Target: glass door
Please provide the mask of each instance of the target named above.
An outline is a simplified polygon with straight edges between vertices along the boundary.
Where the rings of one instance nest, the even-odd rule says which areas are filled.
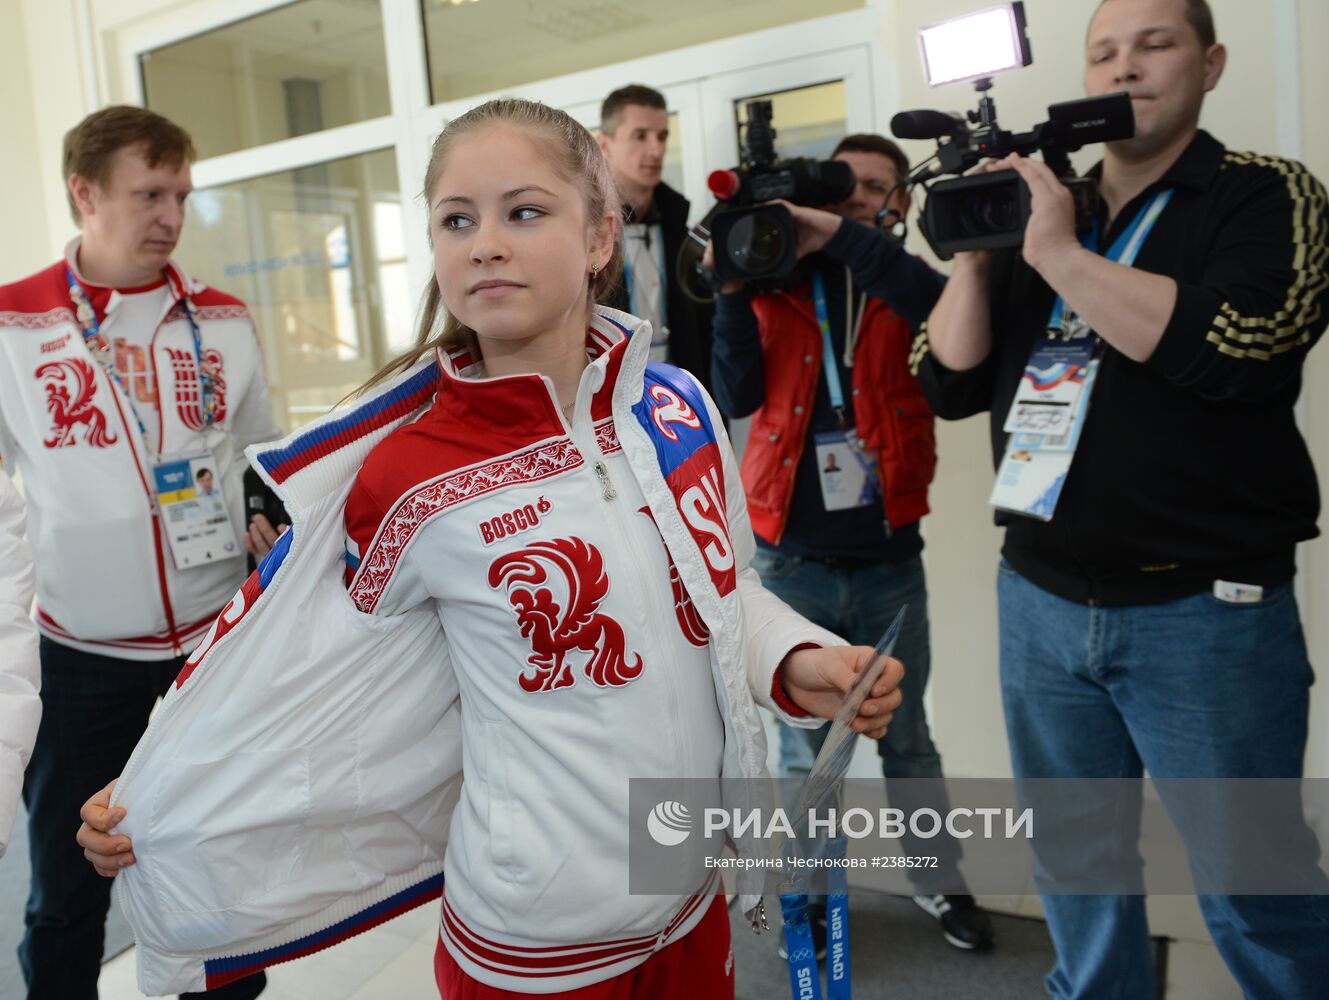
[[[862,46],[714,76],[700,82],[705,148],[710,169],[730,167],[739,163],[739,124],[746,121],[746,102],[756,99],[770,99],[773,103],[776,153],[782,158],[798,156],[826,157],[842,135],[874,129],[873,92],[868,47]]]

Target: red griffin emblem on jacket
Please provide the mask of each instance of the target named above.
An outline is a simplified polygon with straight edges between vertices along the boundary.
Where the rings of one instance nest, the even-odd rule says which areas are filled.
[[[48,449],[78,444],[77,427],[83,425],[85,432],[82,439],[93,447],[100,448],[109,446],[118,440],[117,436],[108,430],[105,414],[92,403],[97,387],[94,369],[88,361],[80,358],[71,358],[44,363],[36,369],[35,377],[44,381],[46,407],[54,422],[49,435],[43,442]]]
[[[672,555],[665,550],[669,560],[670,580],[676,618],[683,636],[692,645],[702,647],[708,644],[710,633],[695,606],[682,580]],[[654,517],[649,508],[645,506],[638,509],[655,523]]]
[[[649,387],[649,393],[654,402],[651,414],[653,422],[663,435],[671,441],[675,442],[679,440],[677,432],[666,424],[679,423],[693,429],[700,429],[702,425],[699,417],[690,405],[674,392],[665,386],[656,384]]]
[[[575,679],[567,656],[578,649],[589,654],[583,667],[586,676],[599,687],[622,687],[640,675],[644,663],[638,654],[630,664],[625,653],[625,638],[620,624],[597,610],[610,588],[601,554],[595,547],[578,538],[563,538],[550,541],[538,541],[495,560],[488,570],[488,583],[495,589],[505,588],[522,636],[530,641],[533,653],[528,659],[529,668],[517,680],[523,690],[529,692],[551,691],[573,686]],[[566,604],[561,606],[552,583],[566,590]]]
[[[201,384],[194,351],[165,348],[172,365],[178,416],[190,431],[201,431],[207,422],[202,411]],[[225,395],[226,383],[222,374],[223,362],[221,353],[212,347],[203,351],[204,366],[213,373],[214,379],[211,392],[217,396],[213,423],[219,423],[226,417]]]

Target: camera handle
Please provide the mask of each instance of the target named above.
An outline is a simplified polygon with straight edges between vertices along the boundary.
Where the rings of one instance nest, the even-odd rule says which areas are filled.
[[[717,202],[697,224],[691,227],[680,246],[675,263],[676,279],[681,290],[686,297],[695,303],[706,306],[714,303],[715,293],[721,282],[713,269],[705,267],[702,263],[706,245],[710,238],[712,221],[718,210],[723,206],[723,202]]]

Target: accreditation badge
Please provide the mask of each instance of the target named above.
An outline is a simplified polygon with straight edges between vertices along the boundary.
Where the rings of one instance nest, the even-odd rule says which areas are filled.
[[[814,438],[819,481],[825,510],[830,512],[880,504],[880,477],[877,457],[874,451],[867,449],[851,428],[816,434]]]
[[[1097,352],[1098,339],[1078,316],[1070,315],[1034,345],[1003,427],[1009,437],[989,502],[998,509],[1046,521],[1051,520],[1073,460],[1088,409],[1100,362]]]
[[[1024,432],[1010,434],[989,502],[999,509],[1048,521],[1052,518],[1079,442],[1100,363],[1100,358],[1092,357],[1086,365],[1080,389],[1075,398],[1074,409],[1057,425],[1063,429],[1057,434]]]
[[[200,453],[164,460],[153,467],[155,495],[176,570],[183,570],[243,555],[222,491],[219,468],[212,453]]]
[[[1082,396],[1086,394],[1085,378],[1094,352],[1096,340],[1086,329],[1082,335],[1069,339],[1051,336],[1042,338],[1035,344],[1020,381],[1003,429],[1009,434],[1030,433],[1057,436],[1067,433],[1073,415]]]

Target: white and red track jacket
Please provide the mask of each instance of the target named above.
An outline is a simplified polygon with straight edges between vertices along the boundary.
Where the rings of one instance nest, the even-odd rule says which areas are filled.
[[[29,615],[32,601],[34,572],[31,554],[23,539],[24,529],[23,501],[6,474],[0,471],[0,858],[4,853],[12,830],[26,766],[34,745],[41,716],[38,638]]]
[[[770,699],[777,664],[795,646],[842,644],[766,592],[748,563],[755,548],[732,455],[715,407],[690,375],[648,362],[650,329],[627,315],[599,309],[587,341],[590,356],[570,422],[564,420],[543,377],[469,378],[464,357],[433,358],[366,398],[251,456],[286,503],[295,523],[191,658],[123,773],[115,793],[140,862],[122,876],[121,902],[138,938],[139,984],[148,994],[208,988],[342,940],[446,889],[440,934],[462,967],[484,982],[531,994],[564,991],[622,974],[692,928],[716,887],[699,861],[691,895],[647,896],[627,893],[628,779],[636,777],[764,778],[766,752],[756,702],[802,727]],[[762,848],[742,837],[735,847],[748,857]]]
[[[90,353],[77,322],[65,270],[76,268],[77,239],[60,262],[21,281],[0,288],[0,457],[21,476],[28,507],[29,538],[37,563],[37,623],[43,634],[73,648],[132,660],[164,660],[193,648],[244,577],[244,554],[178,573],[159,525],[150,485],[156,456],[210,451],[216,459],[215,473],[237,532],[245,525],[242,448],[276,436],[255,327],[243,302],[194,280],[173,263],[167,267],[168,297],[150,351],[159,398],[160,431],[146,442],[126,396]],[[180,302],[188,297],[201,332],[203,350],[221,367],[219,420],[205,428],[200,411],[194,341]],[[118,295],[79,276],[106,336],[114,336]]]

